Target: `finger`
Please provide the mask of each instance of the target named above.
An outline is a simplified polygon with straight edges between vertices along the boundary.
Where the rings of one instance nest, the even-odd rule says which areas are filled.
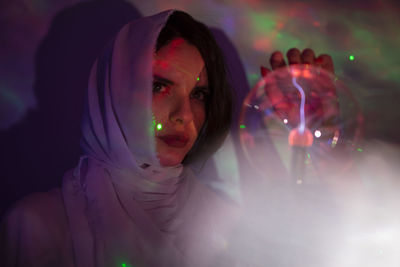
[[[331,56],[324,54],[322,55],[321,55],[315,60],[316,64],[314,64],[321,67],[321,68],[326,70],[332,73],[334,73],[334,66],[333,61],[331,57]]]
[[[263,66],[261,66],[260,69],[261,75],[262,77],[266,77],[268,74],[269,72],[270,74],[271,70]]]
[[[300,64],[301,62],[301,54],[300,50],[296,48],[289,49],[286,55],[288,59],[290,65],[295,64]]]
[[[277,51],[273,53],[270,58],[270,63],[273,70],[275,70],[279,68],[284,67],[286,64],[284,60],[283,54],[279,51]]]
[[[313,65],[314,63],[315,58],[315,54],[313,50],[308,48],[305,48],[301,54],[301,62],[304,64],[308,64]]]

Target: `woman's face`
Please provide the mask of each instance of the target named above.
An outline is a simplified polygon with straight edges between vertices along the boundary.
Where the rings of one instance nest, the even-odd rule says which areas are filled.
[[[155,135],[157,156],[162,166],[171,166],[180,164],[193,145],[197,138],[198,134],[204,123],[205,119],[205,102],[209,93],[207,75],[204,62],[197,48],[181,38],[176,38],[166,45],[159,49],[155,56],[153,66],[153,94],[152,107],[154,118],[156,124],[155,131]]]

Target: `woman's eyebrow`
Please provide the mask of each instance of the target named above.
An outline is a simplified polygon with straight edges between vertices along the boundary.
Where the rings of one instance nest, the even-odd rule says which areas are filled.
[[[153,75],[153,79],[166,84],[169,85],[173,85],[176,84],[172,81],[158,75]]]
[[[201,90],[205,91],[210,92],[210,88],[207,86],[197,86],[193,89],[200,90]]]

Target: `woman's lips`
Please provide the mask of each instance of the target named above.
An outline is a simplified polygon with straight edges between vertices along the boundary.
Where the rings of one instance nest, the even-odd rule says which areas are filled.
[[[165,135],[161,136],[156,136],[164,142],[169,146],[178,148],[182,148],[186,146],[189,140],[189,138],[184,135]]]

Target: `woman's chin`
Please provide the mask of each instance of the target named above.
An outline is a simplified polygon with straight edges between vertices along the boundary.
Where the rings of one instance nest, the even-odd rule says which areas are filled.
[[[183,160],[182,156],[178,155],[164,155],[162,156],[158,155],[159,163],[163,166],[167,167],[171,166],[175,166],[181,164],[182,160]]]
[[[181,164],[186,155],[190,149],[192,145],[191,143],[186,145],[185,147],[172,147],[167,144],[161,140],[160,139],[156,139],[156,145],[157,157],[159,161],[159,163],[163,166],[175,166]]]

